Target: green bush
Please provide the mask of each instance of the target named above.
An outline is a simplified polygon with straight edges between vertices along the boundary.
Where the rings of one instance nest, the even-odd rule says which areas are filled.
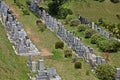
[[[70,24],[70,26],[78,26],[80,23],[80,21],[78,20],[72,20]]]
[[[78,32],[81,32],[86,30],[86,26],[84,25],[79,25],[78,28]]]
[[[72,50],[64,50],[65,57],[67,58],[72,57]]]
[[[27,5],[30,5],[30,1],[28,0],[26,2]]]
[[[120,14],[116,14],[116,16],[120,21]]]
[[[103,41],[99,41],[98,46],[100,49],[101,50],[104,52],[117,52],[119,48],[116,44],[116,41],[112,40],[101,40]]]
[[[105,40],[108,39],[104,36],[100,34],[97,33],[91,36],[91,43],[94,44],[98,44],[98,42],[102,40]]]
[[[97,66],[95,71],[96,75],[97,76],[99,80],[116,80],[116,72],[115,68],[110,65],[106,64],[102,64]]]
[[[71,15],[68,15],[65,20],[65,24],[69,24],[73,18]]]
[[[116,3],[120,2],[120,0],[110,0],[111,2]]]
[[[85,32],[85,38],[91,38],[92,35],[96,33],[96,31],[92,29],[87,29]]]
[[[81,69],[82,67],[82,63],[80,62],[75,62],[74,68],[75,67],[77,69]]]
[[[56,42],[55,45],[55,49],[59,49],[57,48],[63,49],[64,47],[64,43],[60,41],[58,42]]]

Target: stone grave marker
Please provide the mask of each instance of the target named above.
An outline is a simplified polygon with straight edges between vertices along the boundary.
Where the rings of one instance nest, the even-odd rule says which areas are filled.
[[[44,60],[39,60],[39,69],[40,71],[44,71],[45,67],[44,66]]]
[[[35,61],[32,61],[32,68],[31,69],[34,74],[36,71],[37,65]]]
[[[120,80],[120,68],[116,68],[116,80]]]
[[[101,64],[101,56],[96,56],[96,62],[97,64]]]

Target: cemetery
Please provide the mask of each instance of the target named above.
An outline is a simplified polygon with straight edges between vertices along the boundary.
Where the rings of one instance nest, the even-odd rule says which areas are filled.
[[[40,54],[39,50],[37,48],[30,39],[27,35],[29,33],[26,33],[23,27],[24,27],[22,23],[17,20],[16,16],[11,13],[11,11],[7,5],[2,1],[0,3],[0,18],[1,22],[5,29],[9,40],[10,40],[10,42],[14,44],[13,48],[16,54],[19,55],[29,55],[29,60],[27,66],[30,70],[31,73],[35,74],[35,76],[30,76],[28,72],[28,75],[30,79],[31,80],[62,80],[62,78],[58,75],[56,71],[60,72],[59,71],[57,67],[57,69],[53,68],[45,68],[44,64],[44,60],[42,59],[41,59],[38,61],[33,61],[32,59],[32,55],[34,55],[39,56]],[[55,18],[50,15],[49,14],[47,11],[42,8],[41,9],[38,5],[38,3],[44,3],[44,0],[37,0],[39,1],[30,0],[30,5],[29,3],[28,8],[34,13],[36,13],[36,17],[37,16],[42,19],[43,23],[47,25],[47,27],[51,32],[55,33],[57,37],[65,43],[75,54],[78,58],[81,58],[90,65],[92,70],[95,70],[98,65],[109,63],[106,60],[106,58],[98,54],[96,54],[94,49],[88,45],[85,45],[82,41],[82,39],[78,37],[70,31],[66,29],[64,24],[59,21]],[[94,23],[96,22],[89,23],[88,18],[82,17],[79,13],[78,17],[82,25],[83,24],[84,24],[92,29],[105,36],[109,39],[113,39],[112,35],[113,34],[105,30],[102,30],[99,26]],[[120,78],[119,72],[120,72],[119,68],[116,68],[116,80],[119,80]],[[51,63],[47,62],[49,66],[49,64]]]
[[[9,10],[9,6],[8,6],[2,1],[0,1],[0,19],[2,24],[5,28],[7,32],[8,38],[10,41],[10,42],[15,44],[15,46],[13,46],[13,50],[14,49],[16,54],[19,55],[31,55],[29,54],[34,55],[39,55],[40,53],[36,47],[29,38],[26,33],[24,29],[23,28],[22,22],[21,24],[17,19],[16,16],[12,14],[10,8]]]
[[[60,38],[72,49],[73,49],[74,52],[75,50],[76,55],[79,57],[85,58],[86,61],[92,65],[95,64],[94,67],[97,65],[101,64],[101,56],[96,56],[94,53],[92,48],[91,47],[87,47],[83,45],[83,44],[80,40],[80,39],[76,37],[71,33],[65,29],[63,24],[59,22],[47,13],[45,12],[47,11],[39,9],[39,5],[38,7],[37,2],[33,1],[32,0],[29,6],[28,4],[29,9],[35,13],[37,13],[39,17],[39,15],[40,15],[43,21],[51,31],[56,32],[59,37]],[[86,23],[87,24],[88,22],[89,21],[85,19],[86,20],[82,20],[83,22],[82,23]],[[87,22],[84,22],[84,21],[88,21]],[[40,12],[42,13],[39,13]]]
[[[29,67],[32,73],[36,73],[37,72],[36,76],[33,77],[29,76],[30,78],[30,80],[63,80],[61,78],[57,73],[55,68],[48,68],[46,69],[44,65],[44,60],[42,59],[39,60],[37,64],[37,62],[32,60],[32,56],[30,54],[29,58],[28,65],[27,63],[28,69]],[[38,69],[37,67],[38,65]]]

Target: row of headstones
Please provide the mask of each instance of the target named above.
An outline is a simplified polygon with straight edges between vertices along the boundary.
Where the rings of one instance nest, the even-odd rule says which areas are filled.
[[[36,4],[33,0],[29,6],[29,7],[34,13],[41,12],[40,14],[39,14],[43,20],[50,30],[51,30],[57,33],[57,34],[63,41],[67,43],[67,44],[72,50],[76,52],[79,57],[84,57],[86,61],[91,62],[92,60],[92,63],[97,64],[105,63],[105,58],[104,60],[99,56],[94,55],[94,53],[93,49],[89,47],[85,47],[82,43],[80,39],[76,37],[71,33],[64,28],[64,25],[59,22],[54,18],[50,15],[44,10],[39,9],[39,11],[36,11],[38,7],[35,6],[37,6],[37,2]],[[89,21],[85,20],[86,21],[87,21],[86,23]]]
[[[81,24],[85,24],[92,29],[105,36],[109,39],[113,38],[112,37],[112,33],[108,32],[110,31],[102,30],[97,24],[93,23],[95,22],[89,23],[88,19],[83,17],[79,14],[78,15],[78,19],[80,20]]]
[[[44,64],[44,60],[42,60],[42,59],[37,62],[32,60],[32,55],[29,55],[29,60],[27,65],[29,69],[30,67],[30,70],[34,73],[38,72],[37,73],[35,77],[31,77],[31,80],[51,80],[52,79],[57,80],[61,80],[61,78],[57,73],[55,68],[49,68],[45,69]]]
[[[0,16],[2,25],[4,26],[7,31],[8,37],[11,42],[15,44],[14,50],[15,48],[16,51],[15,52],[19,53],[17,54],[30,53],[34,53],[34,52],[38,54],[39,52],[37,48],[36,49],[35,44],[34,46],[29,38],[28,38],[26,33],[24,29],[23,30],[23,25],[17,20],[15,15],[13,15],[11,11],[7,5],[2,1],[0,1]]]

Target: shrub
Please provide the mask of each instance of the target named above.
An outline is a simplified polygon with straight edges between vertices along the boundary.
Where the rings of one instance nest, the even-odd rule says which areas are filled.
[[[116,16],[119,20],[120,18],[120,14],[116,14]]]
[[[99,80],[116,80],[116,72],[115,68],[107,64],[102,64],[97,66],[95,71],[96,75],[97,76]]]
[[[73,13],[71,9],[67,9],[67,13],[70,15],[74,14]]]
[[[43,22],[41,20],[37,20],[36,23],[36,25],[39,25]]]
[[[65,50],[64,53],[66,58],[71,57],[72,57],[72,50]]]
[[[30,1],[28,0],[26,2],[27,5],[30,5]]]
[[[80,21],[78,20],[72,20],[70,24],[70,26],[78,26],[80,23]]]
[[[81,69],[82,67],[82,66],[81,62],[75,62],[74,68],[75,67],[77,69]]]
[[[99,41],[107,39],[106,37],[100,34],[97,33],[91,36],[91,43],[94,44],[98,44]]]
[[[98,46],[103,52],[117,52],[119,48],[118,46],[117,48],[115,41],[113,40],[101,40],[103,41],[99,41]]]
[[[68,15],[65,20],[65,24],[69,24],[70,22],[73,18],[71,15]]]
[[[64,43],[60,41],[58,42],[56,42],[55,45],[55,49],[59,49],[57,48],[63,49],[64,47]]]
[[[69,9],[61,7],[62,8],[59,8],[57,17],[60,19],[64,19],[68,16],[66,15],[72,15],[73,13],[71,9]]]
[[[78,28],[78,32],[81,32],[86,30],[86,26],[84,25],[79,25]]]
[[[91,38],[92,35],[96,33],[96,31],[91,29],[87,29],[85,32],[85,38]]]
[[[111,2],[116,3],[120,2],[120,0],[110,0]]]

